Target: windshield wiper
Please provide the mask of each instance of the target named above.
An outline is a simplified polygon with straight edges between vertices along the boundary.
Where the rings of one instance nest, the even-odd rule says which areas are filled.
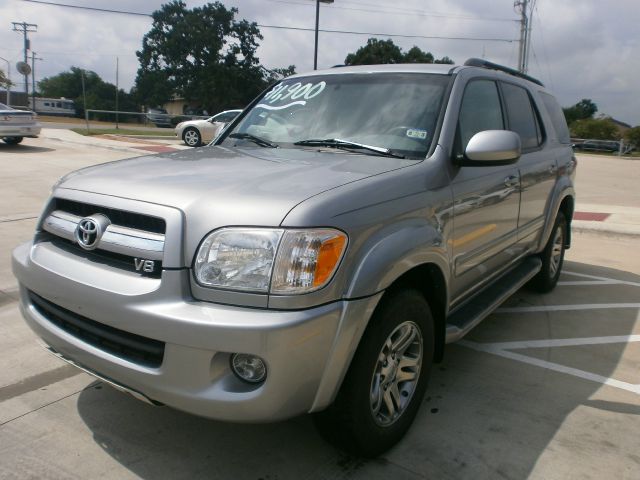
[[[387,148],[368,145],[341,139],[335,138],[331,139],[308,139],[295,142],[294,145],[303,146],[320,146],[337,148],[342,149],[361,149],[377,153],[386,156],[397,158],[406,158],[402,155],[398,154]]]
[[[260,137],[247,133],[232,133],[228,136],[231,138],[242,139],[251,141],[262,147],[278,148],[278,145]]]

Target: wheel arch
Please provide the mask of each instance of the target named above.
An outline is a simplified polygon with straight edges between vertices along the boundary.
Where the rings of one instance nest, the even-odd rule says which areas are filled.
[[[430,307],[434,323],[434,362],[439,362],[443,359],[445,341],[447,300],[447,287],[445,274],[436,263],[428,262],[413,267],[400,275],[384,290],[370,297],[368,307],[360,311],[362,317],[358,326],[341,327],[351,331],[347,338],[340,338],[340,346],[335,346],[334,352],[325,366],[325,371],[310,412],[320,411],[332,403],[339,391],[371,319],[375,313],[381,306],[394,292],[404,289],[413,289],[418,291],[423,295]]]
[[[564,214],[567,225],[565,239],[565,247],[566,249],[570,248],[571,244],[571,224],[573,217],[575,206],[575,201],[573,195],[566,195],[562,200],[560,205],[559,210]]]
[[[434,263],[425,263],[414,267],[407,271],[395,280],[385,291],[379,303],[384,302],[386,297],[399,290],[408,289],[414,289],[421,293],[426,300],[430,307],[434,322],[435,347],[434,354],[434,362],[439,362],[443,359],[446,327],[447,301],[448,296],[446,278],[439,266]]]
[[[571,236],[571,224],[574,212],[575,204],[575,191],[569,179],[564,179],[557,184],[546,214],[544,227],[535,253],[540,253],[545,247],[551,234],[557,214],[560,210],[564,214],[567,222],[566,248],[570,248]]]

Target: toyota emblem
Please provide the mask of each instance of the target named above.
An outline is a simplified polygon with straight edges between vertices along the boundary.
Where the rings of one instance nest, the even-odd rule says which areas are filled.
[[[75,232],[75,239],[79,246],[86,250],[92,250],[97,247],[104,232],[110,223],[109,219],[103,215],[99,214],[83,218],[78,222]]]

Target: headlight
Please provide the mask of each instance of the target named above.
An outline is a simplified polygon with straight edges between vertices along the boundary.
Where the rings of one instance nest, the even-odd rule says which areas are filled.
[[[249,291],[267,292],[269,286],[273,264],[277,248],[282,234],[282,230],[233,228],[219,230],[207,236],[201,246],[196,257],[195,268],[196,278],[201,285]]]
[[[197,253],[194,267],[197,281],[204,286],[263,293],[288,294],[307,293],[324,287],[331,279],[339,264],[347,245],[347,236],[342,232],[331,229],[293,230],[252,228],[226,228],[214,232],[205,237]]]

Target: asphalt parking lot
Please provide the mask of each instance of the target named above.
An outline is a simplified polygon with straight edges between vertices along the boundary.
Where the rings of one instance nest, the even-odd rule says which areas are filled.
[[[307,416],[271,425],[232,425],[199,418],[167,408],[151,407],[114,390],[45,353],[20,316],[16,301],[16,283],[10,271],[10,252],[17,244],[30,238],[37,215],[55,180],[69,170],[144,153],[139,151],[39,138],[11,147],[0,144],[0,326],[0,478],[165,478],[304,479],[363,478],[495,479],[640,478],[640,259],[637,254],[640,236],[583,229],[576,233],[557,289],[543,296],[522,289],[462,341],[448,348],[444,362],[435,368],[424,403],[410,432],[399,445],[379,459],[367,461],[348,457],[322,442]],[[589,209],[631,209],[640,204],[634,181],[640,172],[640,162],[584,157],[579,157],[578,194],[583,187]]]

